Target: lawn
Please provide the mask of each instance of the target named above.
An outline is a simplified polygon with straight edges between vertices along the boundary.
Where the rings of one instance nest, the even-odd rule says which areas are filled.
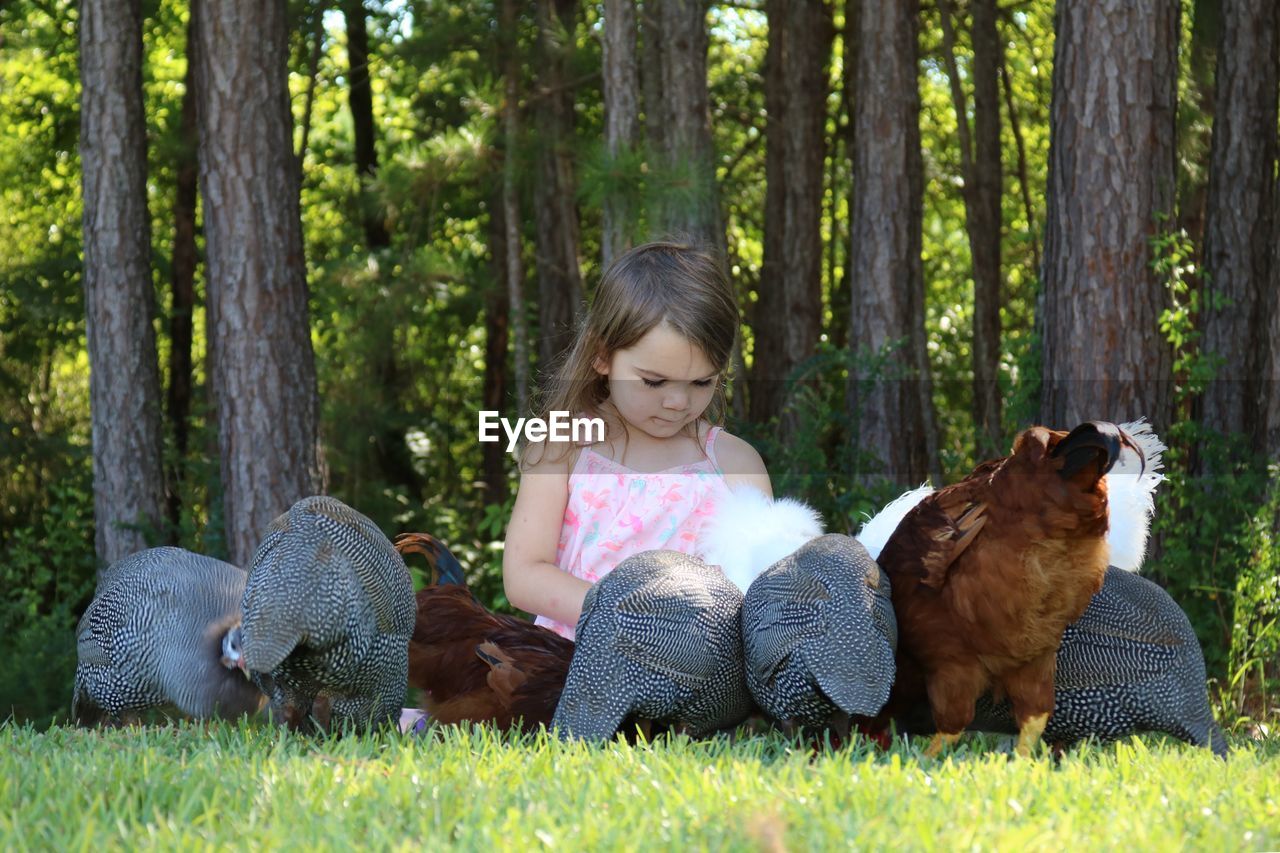
[[[1260,742],[1235,739],[1226,763],[1204,750],[1156,738],[1078,748],[1061,759],[1010,760],[1002,739],[974,738],[940,761],[920,757],[921,742],[884,752],[867,743],[817,753],[774,735],[692,742],[681,737],[633,747],[619,742],[600,747],[498,735],[483,729],[438,729],[419,736],[310,739],[252,724],[185,724],[102,731],[0,725],[0,850],[41,849],[283,847],[436,849],[449,843],[463,849],[589,848],[806,849],[816,847],[1069,850],[1081,844],[1096,848],[1275,850],[1280,847],[1280,738]]]

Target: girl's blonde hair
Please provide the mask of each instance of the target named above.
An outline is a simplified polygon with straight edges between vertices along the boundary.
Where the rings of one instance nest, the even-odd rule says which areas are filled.
[[[580,325],[572,346],[558,363],[543,392],[539,417],[546,419],[552,411],[568,411],[573,417],[583,413],[604,415],[600,407],[608,397],[607,378],[595,369],[599,361],[607,362],[616,351],[632,346],[663,321],[699,349],[722,376],[728,371],[739,326],[737,299],[721,265],[713,253],[689,244],[674,242],[653,242],[633,248],[616,259],[605,272],[597,288],[592,305]],[[717,382],[715,394],[703,418],[718,424],[724,411],[724,382]],[[604,418],[611,429],[621,427]]]

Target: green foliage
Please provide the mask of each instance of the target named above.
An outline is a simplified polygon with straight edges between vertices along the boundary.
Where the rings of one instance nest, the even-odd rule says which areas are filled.
[[[77,618],[69,606],[63,605],[49,613],[24,617],[12,633],[6,633],[0,649],[6,664],[0,671],[0,716],[26,721],[42,729],[57,719],[66,719],[70,709],[74,676],[77,659],[77,646],[75,632]],[[10,618],[0,619],[0,625],[13,626]]]
[[[823,342],[817,354],[801,364],[788,376],[789,395],[781,411],[791,421],[793,430],[785,443],[777,440],[778,417],[765,424],[733,424],[733,428],[759,448],[768,465],[775,494],[803,499],[820,513],[830,532],[856,533],[863,523],[901,491],[899,486],[878,475],[884,462],[855,441],[858,425],[848,406],[849,378],[856,368],[864,384],[892,377],[894,345],[879,353],[860,352],[855,354]]]
[[[242,722],[93,731],[0,725],[0,844],[7,849],[196,848],[398,848],[524,850],[534,844],[585,849],[931,849],[975,846],[995,848],[1275,849],[1280,843],[1280,742],[1236,740],[1227,765],[1206,750],[1152,738],[1071,750],[1058,763],[1047,758],[1013,761],[988,738],[967,737],[956,756],[939,762],[922,758],[919,744],[898,742],[886,753],[861,740],[849,749],[816,751],[784,737],[741,734],[698,743],[679,736],[645,745],[564,743],[546,735],[505,736],[483,728],[440,728],[418,737],[353,736],[311,739]]]
[[[1257,710],[1258,698],[1265,704],[1270,682],[1255,657],[1262,650],[1273,648],[1280,630],[1266,619],[1269,597],[1276,582],[1274,553],[1265,525],[1274,520],[1274,509],[1264,500],[1272,477],[1263,461],[1250,453],[1245,436],[1216,434],[1191,418],[1195,401],[1223,366],[1219,357],[1202,351],[1197,323],[1202,292],[1193,286],[1195,245],[1182,229],[1165,229],[1152,239],[1153,267],[1169,289],[1171,305],[1161,315],[1160,328],[1174,348],[1175,407],[1180,416],[1163,437],[1169,448],[1164,457],[1167,478],[1158,495],[1158,505],[1152,528],[1157,552],[1143,571],[1159,580],[1188,615],[1204,650],[1210,675],[1219,680],[1224,716],[1234,717]]]
[[[1251,520],[1245,544],[1248,556],[1236,580],[1226,683],[1222,700],[1227,710],[1234,713],[1237,720],[1249,721],[1280,720],[1280,485],[1280,464],[1272,463],[1269,474],[1270,498]]]
[[[68,2],[41,4],[19,2],[0,7],[0,229],[0,383],[0,549],[12,531],[30,526],[49,506],[47,485],[62,482],[86,461],[88,396],[80,272],[80,217],[75,4]]]
[[[1227,440],[1188,420],[1173,425],[1164,437],[1170,448],[1164,456],[1167,480],[1161,485],[1152,531],[1158,546],[1143,571],[1161,583],[1188,615],[1200,638],[1211,676],[1226,677],[1231,648],[1237,584],[1240,577],[1259,577],[1243,570],[1254,563],[1253,524],[1267,483],[1265,469],[1243,452],[1240,439]],[[1191,452],[1196,448],[1206,473],[1193,474]]]
[[[355,173],[343,14],[315,0],[291,0],[290,83],[298,149],[308,121],[301,198],[329,490],[369,515],[389,534],[416,529],[436,534],[456,552],[481,599],[503,610],[501,544],[512,503],[494,501],[480,482],[483,462],[473,419],[483,397],[486,294],[500,285],[490,228],[502,170],[503,59],[491,0],[367,2],[379,175],[365,191]],[[89,401],[81,274],[77,5],[69,0],[0,3],[0,462],[0,614],[7,640],[0,653],[20,662],[0,675],[0,700],[41,721],[66,698],[66,638],[93,579]],[[1168,482],[1160,491],[1152,569],[1188,611],[1233,709],[1256,716],[1259,699],[1274,708],[1274,684],[1257,663],[1276,651],[1272,624],[1265,617],[1277,569],[1263,492],[1267,474],[1231,440],[1207,436],[1194,424],[1195,398],[1219,366],[1198,348],[1199,299],[1190,239],[1174,230],[1156,240],[1157,265],[1174,299],[1161,327],[1177,349],[1179,417],[1169,433]],[[836,529],[851,529],[893,493],[857,476],[872,464],[855,449],[846,395],[852,356],[835,343],[855,306],[832,305],[856,271],[848,270],[850,198],[857,188],[842,90],[851,49],[837,35],[832,62],[823,222],[825,327],[830,336],[794,377],[795,440],[778,447],[769,424],[730,424],[757,444],[769,461],[777,493],[807,498]],[[1002,382],[1006,439],[1037,415],[1041,362],[1034,324],[1048,159],[1054,3],[1037,0],[1002,5],[1000,21],[1010,93],[1002,89]],[[942,56],[937,6],[923,4],[919,85],[925,173],[923,237],[927,333],[943,465],[950,480],[976,463],[971,419],[972,290],[956,117]],[[753,326],[774,320],[754,313],[763,256],[766,128],[762,74],[769,27],[760,8],[712,3],[708,63],[712,131],[730,267],[744,310],[744,358],[750,366]],[[647,210],[690,190],[687,175],[663,170],[643,145],[612,160],[602,153],[603,108],[599,83],[601,8],[590,4],[578,8],[574,29],[560,33],[575,102],[575,138],[568,142],[578,182],[583,273],[589,291],[597,278],[602,200],[621,192],[641,209],[635,236],[645,234]],[[169,274],[187,49],[185,0],[152,0],[144,5],[144,93],[149,146],[148,181],[162,376],[171,359]],[[179,457],[170,424],[166,465],[183,476],[169,484],[182,503],[173,531],[154,531],[196,551],[223,555],[217,434],[206,383],[203,307],[196,305],[191,447]],[[532,271],[540,50],[532,6],[523,5],[513,52],[522,77],[516,158],[525,268]],[[1192,66],[1192,43],[1180,83],[1180,197],[1192,198],[1207,166],[1206,78]],[[360,222],[368,208],[383,212],[392,245],[370,252]],[[972,107],[970,40],[964,14],[957,14],[957,64]],[[525,316],[536,341],[536,278],[529,278]],[[835,4],[835,26],[844,28],[844,6]]]
[[[0,670],[0,716],[10,715],[44,725],[68,709],[76,659],[75,612],[86,604],[96,580],[93,541],[92,496],[86,476],[51,485],[48,504],[31,525],[9,530],[0,541],[0,659],[7,662]]]

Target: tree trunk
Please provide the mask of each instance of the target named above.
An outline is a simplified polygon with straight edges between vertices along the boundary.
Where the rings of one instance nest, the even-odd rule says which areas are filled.
[[[971,214],[967,216],[974,280],[974,319],[972,360],[974,373],[974,422],[977,430],[978,458],[1000,455],[1005,451],[1002,424],[1002,398],[998,382],[1001,347],[1002,270],[1001,266],[1002,206],[1003,185],[999,85],[999,70],[1003,63],[1002,45],[998,34],[996,0],[974,0],[972,4],[975,153],[973,167]]]
[[[1216,112],[1212,142],[1204,251],[1203,350],[1224,360],[1216,380],[1209,384],[1203,398],[1204,425],[1223,433],[1250,433],[1262,450],[1264,413],[1257,408],[1266,393],[1262,380],[1268,351],[1268,303],[1273,249],[1274,179],[1277,154],[1277,98],[1280,91],[1280,12],[1274,0],[1224,0],[1221,48],[1218,53]]]
[[[1269,459],[1280,460],[1280,178],[1276,179],[1273,190],[1273,234],[1271,239],[1272,255],[1269,285],[1265,292],[1266,304],[1263,316],[1268,318],[1268,355],[1264,368],[1264,400],[1261,406],[1266,415],[1263,421],[1263,449]]]
[[[142,83],[142,17],[140,0],[84,0],[80,8],[81,93],[80,138],[83,181],[83,277],[90,376],[94,485],[95,547],[99,559],[109,563],[148,546],[142,530],[122,527],[136,524],[155,532],[164,514],[159,370],[154,329],[155,306],[150,263],[150,219],[147,206],[147,145]]]
[[[710,127],[709,98],[707,82],[707,0],[660,0],[646,4],[646,51],[654,56],[656,78],[646,86],[646,121],[659,155],[660,177],[666,184],[656,200],[651,230],[657,235],[684,238],[709,246],[724,259],[726,246],[715,175],[714,149]]]
[[[509,344],[509,326],[510,304],[506,262],[507,242],[500,182],[490,204],[489,231],[494,282],[485,292],[484,305],[486,337],[482,397],[484,410],[505,412],[507,408],[507,355]],[[487,442],[482,445],[482,478],[486,488],[485,504],[502,503],[508,498],[508,459],[504,444],[500,442]]]
[[[576,317],[584,301],[580,268],[579,227],[573,159],[574,95],[567,78],[567,54],[574,46],[576,0],[538,0],[537,7],[540,55],[539,87],[534,98],[538,162],[535,192],[536,267],[539,298],[539,368],[546,371],[573,341]]]
[[[866,483],[885,477],[900,485],[917,485],[931,474],[940,483],[929,374],[924,348],[922,238],[923,171],[919,125],[917,6],[916,0],[875,0],[864,5],[859,18],[856,76],[854,170],[858,183],[852,215],[851,268],[858,271],[854,284],[850,346],[857,355],[851,377],[850,400],[856,447],[881,463],[879,469],[860,467],[855,476]]]
[[[821,230],[828,64],[834,33],[830,10],[824,0],[766,0],[769,29],[764,80],[767,117],[764,251],[757,312],[765,320],[755,326],[755,344],[750,401],[752,419],[762,423],[782,414],[788,394],[788,378],[799,365],[813,355],[822,327],[822,251]],[[794,429],[784,417],[780,437],[784,442]]]
[[[167,398],[167,415],[175,441],[175,460],[169,476],[168,506],[172,543],[181,522],[182,494],[179,485],[183,479],[189,442],[189,422],[192,393],[192,372],[193,317],[195,301],[194,281],[198,258],[196,238],[196,220],[198,193],[197,114],[194,52],[197,44],[197,18],[194,7],[189,16],[187,39],[188,63],[184,78],[185,88],[181,107],[180,144],[176,169],[176,189],[173,213],[175,233],[171,270],[171,302],[169,318],[170,347]]]
[[[514,379],[517,409],[521,417],[529,412],[530,397],[528,387],[530,372],[527,324],[524,301],[524,269],[521,254],[519,199],[517,181],[517,147],[519,136],[520,59],[517,49],[518,6],[515,0],[501,0],[498,37],[499,53],[503,58],[504,96],[502,112],[503,140],[502,218],[504,222],[506,279],[514,354]]]
[[[659,165],[659,159],[665,159],[664,97],[662,68],[663,60],[662,45],[665,37],[661,29],[662,23],[661,4],[664,0],[644,0],[640,8],[640,85],[643,98],[644,134],[648,149],[647,156],[654,161],[647,164],[651,172]],[[650,236],[655,236],[659,230],[657,205],[651,198],[648,225]]]
[[[200,94],[200,181],[203,189],[208,267],[208,331],[213,395],[217,412],[226,535],[231,562],[247,566],[268,524],[296,501],[323,488],[317,434],[318,402],[315,367],[309,331],[308,300],[300,222],[298,176],[292,144],[287,68],[286,4],[281,0],[257,4],[252,15],[239,4],[199,2],[198,90]]]
[[[1173,214],[1175,175],[1174,149],[1178,0],[1100,0],[1091,4],[1061,0],[1057,12],[1043,288],[1044,320],[1041,421],[1063,429],[1094,418],[1121,421],[1146,416],[1163,432],[1171,400],[1171,351],[1157,324],[1169,300],[1165,287],[1153,271],[1150,240],[1161,228],[1161,218]]]
[[[1000,263],[1002,175],[1000,159],[999,70],[1002,60],[994,0],[972,0],[973,61],[970,74],[974,82],[974,135],[977,139],[975,152],[968,126],[968,106],[956,60],[955,39],[948,0],[939,0],[945,59],[957,122],[961,160],[964,204],[974,286],[974,317],[971,359],[973,374],[972,416],[976,432],[975,450],[979,459],[1002,455],[1001,402],[999,387],[1001,272]]]
[[[342,9],[346,23],[349,70],[349,100],[353,123],[355,150],[355,166],[359,187],[362,223],[368,248],[375,249],[389,246],[390,239],[379,211],[379,204],[370,189],[378,168],[369,66],[369,50],[365,11],[362,0],[343,0]]]
[[[613,169],[618,169],[619,160],[632,151],[639,142],[638,106],[639,78],[636,57],[637,37],[635,4],[630,0],[604,0],[603,78],[603,94],[605,109],[605,134],[606,152]],[[635,223],[635,213],[630,195],[620,192],[611,192],[603,202],[602,264],[606,268],[621,254],[631,247]]]

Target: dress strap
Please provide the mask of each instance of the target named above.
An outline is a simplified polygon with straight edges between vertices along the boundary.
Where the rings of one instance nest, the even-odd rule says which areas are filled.
[[[712,425],[708,431],[705,443],[705,453],[717,471],[723,473],[714,452],[714,445],[716,437],[723,431],[722,427]]]

